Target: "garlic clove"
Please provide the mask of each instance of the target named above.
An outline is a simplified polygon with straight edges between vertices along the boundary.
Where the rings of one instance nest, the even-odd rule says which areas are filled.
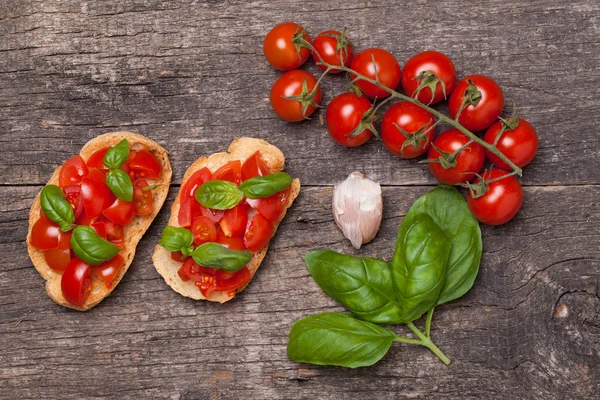
[[[359,172],[355,171],[349,175],[345,181],[335,186],[332,199],[332,209],[335,221],[338,226],[342,231],[345,237],[349,239],[354,247],[358,249],[364,244],[370,242],[376,235],[380,227],[382,216],[382,203],[381,188],[379,184],[369,179]]]

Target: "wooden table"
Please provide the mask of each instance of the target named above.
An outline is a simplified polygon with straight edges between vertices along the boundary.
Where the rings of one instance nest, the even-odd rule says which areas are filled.
[[[321,398],[534,399],[598,398],[600,391],[600,166],[598,131],[600,107],[600,3],[590,0],[401,2],[295,1],[122,1],[24,0],[0,4],[0,184],[0,398],[44,397],[191,398]],[[288,124],[274,115],[268,102],[269,89],[279,75],[263,58],[261,46],[267,30],[286,19],[302,23],[313,35],[325,29],[348,27],[357,49],[379,46],[390,50],[402,62],[423,49],[438,49],[455,61],[460,76],[479,72],[493,77],[504,88],[507,115],[515,103],[520,115],[534,124],[540,136],[540,153],[524,174],[525,205],[514,221],[500,227],[483,226],[484,253],[480,273],[472,290],[464,298],[438,308],[434,318],[433,339],[454,361],[448,368],[425,349],[398,343],[377,366],[355,370],[297,364],[286,358],[287,335],[292,322],[308,314],[343,309],[319,289],[305,268],[301,257],[310,250],[325,247],[351,253],[390,259],[398,226],[413,201],[436,184],[425,165],[395,158],[376,139],[356,150],[335,145],[322,125],[323,111],[306,123]],[[170,151],[175,180],[167,204],[139,245],[133,266],[111,297],[85,314],[64,309],[50,300],[26,253],[27,214],[33,199],[54,169],[96,135],[115,130],[133,130],[155,139]],[[233,138],[249,135],[269,140],[286,153],[288,171],[302,180],[303,191],[284,221],[259,272],[247,290],[235,300],[223,305],[188,300],[173,292],[152,267],[151,256],[186,168],[199,156],[225,150]],[[330,210],[332,187],[356,169],[384,184],[384,220],[376,241],[354,252],[335,225]],[[324,80],[325,104],[346,86],[343,76]]]

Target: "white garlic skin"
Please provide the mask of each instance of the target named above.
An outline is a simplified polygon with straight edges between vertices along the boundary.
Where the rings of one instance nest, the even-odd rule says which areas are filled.
[[[332,209],[335,220],[338,226],[342,231],[345,237],[349,239],[354,247],[358,249],[364,244],[370,242],[376,235],[380,227],[382,216],[382,201],[381,188],[379,184],[365,177],[362,173],[355,171],[349,175],[345,181],[335,186],[332,199]]]

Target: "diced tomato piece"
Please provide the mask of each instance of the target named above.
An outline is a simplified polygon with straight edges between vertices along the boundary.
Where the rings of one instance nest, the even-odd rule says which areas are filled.
[[[200,214],[208,218],[214,223],[216,224],[220,222],[223,217],[225,213],[225,210],[215,210],[204,207],[197,203],[198,205],[198,209],[200,212]]]
[[[94,222],[89,225],[101,238],[105,239],[107,238],[106,229],[106,225],[104,221],[103,221],[97,220],[99,221]]]
[[[31,234],[31,239],[30,244],[40,250],[49,250],[58,248],[60,232],[58,225],[52,221],[43,213],[33,226]]]
[[[180,207],[178,215],[178,222],[181,227],[190,227],[194,216],[199,215],[200,205],[195,199],[195,193],[198,187],[212,179],[212,174],[208,168],[202,168],[194,173],[186,182],[183,186],[180,192]]]
[[[82,181],[82,178],[88,174],[88,170],[84,161],[81,156],[77,155],[67,160],[61,167],[59,174],[59,186],[64,187],[69,185],[73,185],[77,184]]]
[[[118,247],[122,249],[124,246],[124,230],[122,226],[115,223],[111,221],[105,221],[106,239]]]
[[[259,251],[268,244],[273,234],[274,228],[273,223],[260,214],[256,214],[252,219],[248,228],[244,236],[244,243],[247,249],[253,252]]]
[[[89,158],[86,163],[87,168],[90,169],[94,168],[102,170],[106,170],[108,169],[104,164],[104,157],[106,153],[109,149],[109,147],[105,147],[93,153]]]
[[[80,185],[68,185],[63,188],[67,200],[70,203],[73,209],[75,218],[79,218],[83,211],[83,203],[81,200],[81,190]]]
[[[62,294],[68,302],[82,308],[91,292],[92,282],[92,271],[89,265],[80,260],[79,258],[73,257],[66,267],[62,275],[61,282],[61,286]]]
[[[217,235],[216,242],[232,250],[246,250],[243,237],[228,237],[224,234],[222,230],[218,229]]]
[[[71,248],[70,241],[72,234],[72,230],[67,232],[63,232],[59,230],[58,245],[58,249],[63,250],[68,250]]]
[[[125,161],[121,166],[120,169],[127,173],[130,177],[133,183],[134,180],[135,182],[135,172],[130,168],[130,164],[137,154],[138,153],[134,150],[130,150],[128,157]]]
[[[258,176],[262,176],[269,175],[270,173],[269,169],[264,162],[261,155],[261,151],[257,151],[246,160],[242,166],[241,171],[241,177],[242,181],[244,181]]]
[[[202,267],[195,263],[192,257],[189,257],[184,260],[184,264],[180,268],[178,271],[178,274],[182,280],[187,281],[191,279],[195,281],[200,281],[201,277],[200,276],[200,272]]]
[[[214,242],[216,239],[216,230],[215,226],[212,221],[208,218],[204,216],[197,216],[194,220],[191,227],[191,231],[194,236],[194,244],[199,245],[209,242]]]
[[[90,179],[101,184],[106,184],[106,179],[107,171],[101,170],[94,168],[90,169],[86,177],[88,179]]]
[[[218,270],[216,275],[217,279],[216,280],[215,291],[229,291],[236,290],[240,288],[248,283],[252,277],[248,268],[244,267],[236,272],[232,274],[225,272],[227,271]]]
[[[262,215],[269,220],[273,222],[277,222],[282,213],[283,209],[278,193],[277,193],[269,197],[254,199],[247,198],[246,203],[251,207],[256,210]]]
[[[71,259],[71,253],[70,249],[63,249],[57,248],[55,249],[46,250],[43,252],[45,261],[50,268],[57,271],[62,271],[66,268],[69,263]]]
[[[251,278],[249,270],[245,267],[234,273],[229,273],[225,271],[207,267],[199,266],[191,257],[186,259],[178,271],[178,274],[183,281],[187,281],[192,280],[199,289],[204,297],[208,298],[214,291],[229,291],[237,289],[248,283]]]
[[[139,150],[131,162],[129,166],[136,174],[136,176],[143,178],[149,178],[156,179],[160,178],[161,172],[161,165],[159,161],[150,151],[146,150]]]
[[[139,179],[134,182],[134,196],[133,203],[135,203],[135,214],[139,216],[143,216],[151,214],[153,210],[153,194],[151,190],[142,190],[148,186],[148,182],[144,179]]]
[[[178,262],[184,262],[186,258],[187,257],[184,257],[181,251],[176,251],[178,252],[171,252],[171,259]]]
[[[101,183],[95,180],[85,177],[82,182],[81,187],[81,195],[83,202],[85,213],[87,217],[92,217],[101,214],[103,210],[110,206],[114,202],[115,198],[111,191],[105,183]]]
[[[97,215],[92,217],[87,217],[84,212],[76,221],[76,225],[82,225],[89,226],[93,223],[98,221],[101,220],[101,215]]]
[[[136,212],[136,205],[132,202],[128,202],[117,198],[112,205],[105,209],[102,213],[102,215],[111,221],[119,225],[128,225],[132,221],[135,216]]]
[[[237,185],[241,184],[241,169],[242,165],[240,160],[235,160],[227,163],[220,167],[213,175],[213,180],[223,180],[231,182]]]
[[[92,270],[97,276],[103,280],[107,288],[111,288],[113,284],[115,278],[125,263],[124,259],[119,253],[116,256],[109,260],[101,264],[95,266],[91,266]]]
[[[248,220],[248,215],[245,204],[239,204],[233,208],[226,211],[223,217],[219,223],[222,231],[226,237],[242,237],[246,231],[246,227]]]

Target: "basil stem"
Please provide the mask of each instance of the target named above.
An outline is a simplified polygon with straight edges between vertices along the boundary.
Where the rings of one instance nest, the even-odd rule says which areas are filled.
[[[108,150],[105,155],[103,161],[105,166],[109,169],[116,169],[120,168],[122,164],[126,161],[129,155],[130,151],[129,145],[127,140],[123,139],[116,145]]]
[[[108,173],[106,177],[106,183],[114,195],[119,199],[128,202],[133,202],[133,185],[131,179],[127,173],[120,169],[111,169]]]
[[[119,248],[115,245],[102,238],[90,227],[82,225],[78,225],[73,231],[70,242],[73,251],[78,258],[90,265],[98,265],[113,258],[119,252]]]
[[[243,192],[233,183],[221,180],[213,180],[203,184],[195,191],[195,199],[203,206],[211,209],[222,210],[231,209],[241,202],[244,196]]]
[[[163,229],[161,240],[160,240],[159,244],[168,250],[173,252],[180,251],[185,256],[190,255],[193,251],[193,235],[189,229],[179,227],[167,226]]]
[[[249,179],[243,182],[240,186],[240,188],[245,196],[252,199],[269,197],[289,187],[293,180],[293,178],[288,174],[284,172],[278,172],[270,175],[262,176]]]
[[[67,232],[75,227],[75,219],[73,209],[70,203],[66,199],[64,192],[59,186],[53,185],[47,185],[41,190],[40,200],[41,208],[48,217],[52,221],[59,225],[59,229],[63,232]]]
[[[210,242],[201,245],[194,250],[191,255],[196,263],[203,266],[224,270],[231,273],[239,271],[250,262],[252,255],[249,251],[245,250],[243,251],[231,250],[215,242]]]

